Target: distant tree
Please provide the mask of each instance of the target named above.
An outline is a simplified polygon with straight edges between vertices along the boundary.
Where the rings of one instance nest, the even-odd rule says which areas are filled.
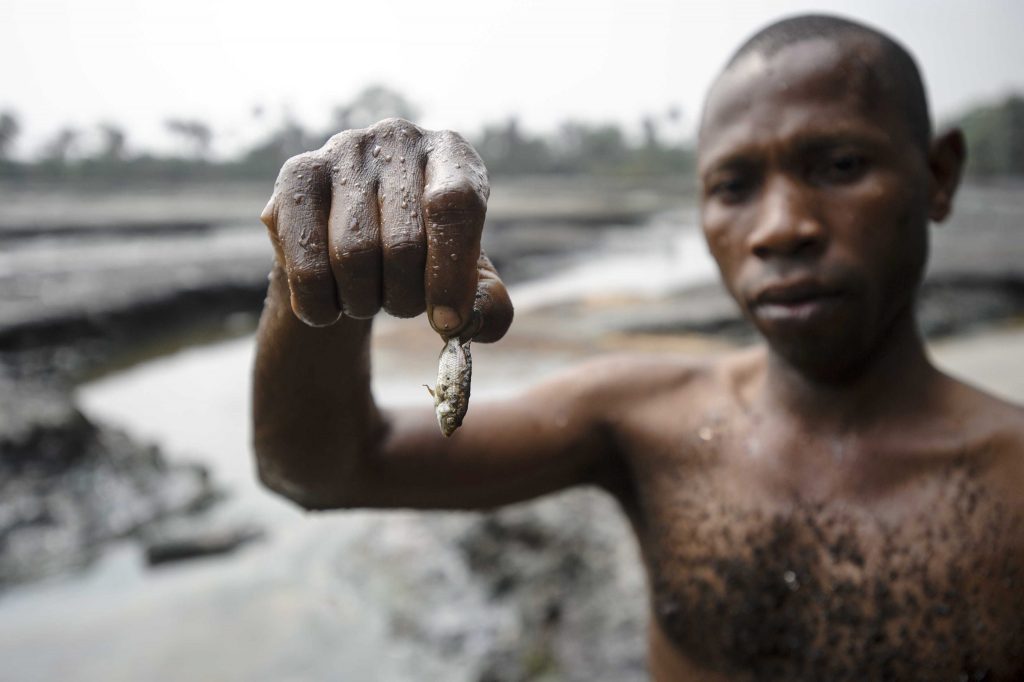
[[[111,123],[101,123],[99,127],[102,140],[101,147],[99,155],[101,159],[109,161],[123,161],[126,155],[126,141],[127,137],[125,131],[118,125]]]
[[[197,159],[204,159],[208,156],[212,140],[213,133],[209,126],[201,121],[193,119],[179,119],[174,118],[166,120],[165,124],[169,131],[181,137],[186,145],[190,147],[191,155]]]
[[[967,139],[968,151],[968,172],[977,176],[1024,175],[1024,96],[1012,95],[1001,102],[977,107],[963,116],[959,122]]]
[[[575,121],[568,121],[561,125],[558,132],[556,151],[559,165],[566,171],[600,171],[610,169],[623,161],[628,154],[626,141],[621,129],[615,124],[594,125]]]
[[[642,118],[641,123],[643,134],[643,138],[644,146],[650,149],[659,147],[658,125],[654,116],[647,115]]]
[[[382,85],[370,85],[362,90],[351,102],[335,108],[332,122],[336,132],[340,130],[366,127],[384,118],[397,117],[413,120],[419,115],[419,111],[411,102],[398,92]]]
[[[562,124],[554,134],[546,136],[531,135],[523,130],[514,116],[502,124],[491,124],[484,127],[482,134],[473,141],[492,174],[524,174],[533,173],[645,175],[669,173],[679,175],[693,172],[693,150],[681,141],[669,142],[662,133],[665,117],[650,115],[641,120],[642,138],[639,143],[631,142],[616,124],[594,124],[571,120]]]
[[[505,123],[485,126],[480,137],[475,142],[475,146],[491,172],[499,174],[534,173],[549,172],[552,168],[552,154],[548,144],[543,138],[528,136],[522,133],[517,119],[511,116]]]
[[[52,139],[44,145],[42,155],[44,161],[58,165],[66,165],[76,150],[80,139],[80,132],[74,128],[68,127],[64,127],[58,131]]]
[[[11,152],[17,137],[21,130],[20,124],[15,114],[10,111],[0,112],[0,160],[6,160],[10,158]]]
[[[279,128],[271,132],[269,136],[246,152],[239,165],[248,173],[257,174],[273,174],[289,158],[306,150],[319,145],[323,141],[313,139],[303,127],[296,121],[290,117],[285,119]]]

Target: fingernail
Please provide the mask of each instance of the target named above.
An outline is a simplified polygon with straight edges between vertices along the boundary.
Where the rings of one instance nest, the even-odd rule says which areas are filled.
[[[444,306],[435,306],[432,311],[431,316],[432,324],[437,331],[452,331],[461,327],[461,319],[458,313],[454,309]]]

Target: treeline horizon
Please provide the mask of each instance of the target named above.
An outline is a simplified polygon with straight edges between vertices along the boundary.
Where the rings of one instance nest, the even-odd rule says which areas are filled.
[[[87,155],[79,151],[84,131],[68,127],[60,129],[30,162],[11,157],[22,127],[15,112],[0,111],[0,179],[66,182],[91,181],[157,181],[272,178],[288,157],[320,146],[332,135],[341,130],[366,126],[392,115],[416,121],[418,109],[398,92],[383,86],[369,86],[350,102],[334,108],[330,130],[311,130],[289,116],[251,147],[231,158],[213,159],[210,152],[216,135],[209,125],[198,119],[167,118],[164,127],[180,141],[180,155],[158,155],[148,152],[130,152],[127,130],[107,122],[95,127],[101,144]],[[679,135],[680,112],[673,109],[643,116],[639,122],[640,135],[631,135],[620,124],[567,121],[550,133],[536,133],[523,129],[515,117],[484,125],[479,133],[469,137],[494,177],[535,174],[636,176],[693,173],[695,160],[694,142]],[[1024,96],[1014,93],[998,101],[982,104],[940,127],[960,126],[967,137],[969,155],[967,174],[977,178],[1024,176]]]

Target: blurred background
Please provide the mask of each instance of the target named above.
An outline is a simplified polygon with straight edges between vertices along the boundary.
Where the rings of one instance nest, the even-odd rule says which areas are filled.
[[[475,350],[474,402],[507,393],[593,353],[617,351],[720,353],[754,339],[720,288],[696,224],[693,143],[704,91],[733,50],[753,31],[783,16],[811,10],[836,13],[881,27],[906,44],[923,67],[937,126],[962,126],[970,148],[969,171],[952,220],[934,232],[932,261],[921,298],[922,325],[938,363],[953,373],[1011,400],[1024,402],[1024,42],[1024,6],[1011,0],[817,2],[607,2],[290,2],[6,0],[0,7],[0,62],[6,65],[0,97],[0,661],[0,680],[643,680],[646,603],[634,542],[613,504],[594,492],[575,491],[490,514],[379,512],[305,514],[256,485],[249,448],[248,393],[255,327],[272,255],[259,216],[283,161],[341,131],[397,114],[429,128],[457,129],[473,142],[488,165],[493,185],[484,245],[510,286],[518,317],[505,341]],[[422,385],[433,381],[440,341],[423,320],[378,319],[374,331],[375,391],[384,402],[431,405]]]

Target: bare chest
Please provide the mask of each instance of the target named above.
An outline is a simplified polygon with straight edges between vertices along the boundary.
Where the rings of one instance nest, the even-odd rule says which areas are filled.
[[[989,494],[983,481],[964,464],[950,463],[921,477],[897,483],[874,499],[803,501],[800,496],[767,491],[759,476],[731,458],[719,458],[690,468],[639,467],[637,482],[643,502],[636,523],[650,574],[653,613],[664,634],[690,663],[736,678],[775,680],[951,679],[978,680],[1018,679],[1024,672],[1024,555],[1021,551],[1019,519]]]

